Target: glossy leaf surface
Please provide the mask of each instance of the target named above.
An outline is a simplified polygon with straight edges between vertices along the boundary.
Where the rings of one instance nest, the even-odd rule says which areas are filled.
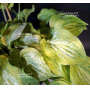
[[[26,34],[21,36],[19,39],[19,43],[21,43],[21,45],[28,45],[33,44],[40,43],[40,41],[41,37],[38,35],[34,35],[31,33],[26,33]]]
[[[74,64],[78,64],[82,62],[87,61],[87,60],[84,48],[82,44],[78,38],[73,35],[73,34],[66,30],[58,29],[53,29],[52,34],[53,35],[52,39],[47,41],[44,39],[41,40],[40,45],[41,43],[41,48],[45,56],[49,58],[49,61],[47,58],[46,62],[49,63],[49,66],[52,61],[53,63],[52,65],[54,66],[55,65],[54,62],[58,64],[69,65]]]
[[[40,52],[37,50],[33,48],[26,48],[22,50],[21,53],[21,57],[22,57],[26,60],[27,64],[27,65],[31,65],[32,68],[38,73],[38,77],[40,81],[42,81],[54,76],[51,72],[48,66],[45,62]]]
[[[39,84],[37,80],[27,75],[18,68],[14,66],[13,67],[10,63],[9,65],[8,58],[6,56],[2,55],[0,55],[0,63],[1,61],[0,66],[0,85],[25,85],[34,84],[32,82],[37,82],[35,84]],[[28,81],[27,79],[28,77]]]
[[[5,31],[2,35],[1,42],[2,40],[3,45],[4,45],[10,48],[10,46],[11,42],[19,38],[24,29],[26,25],[26,23],[22,23],[24,24],[16,24],[11,26],[6,30]]]
[[[86,26],[87,25],[89,25],[77,17],[73,15],[66,15],[63,13],[61,13],[57,15],[53,15],[50,19],[50,20],[49,24],[51,28],[58,28],[56,29],[60,28],[65,29],[69,31],[76,36],[79,36],[77,35],[81,34],[82,31],[87,29]]]

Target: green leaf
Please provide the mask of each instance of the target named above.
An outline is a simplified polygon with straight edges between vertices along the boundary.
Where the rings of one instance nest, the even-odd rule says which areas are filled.
[[[41,27],[37,30],[41,30],[40,31],[41,34],[45,34],[49,33],[50,29],[47,27]]]
[[[18,23],[23,23],[20,21],[14,21],[10,22],[12,21],[7,21],[7,22],[3,24],[1,23],[2,26],[0,26],[1,28],[1,36],[5,30],[9,28],[9,27]]]
[[[11,9],[14,5],[14,3],[6,3],[7,6],[10,11]]]
[[[14,10],[16,9],[12,9],[12,11],[17,17],[18,13]]]
[[[66,79],[68,81],[70,81],[70,65],[61,65],[62,69],[62,77]]]
[[[1,23],[0,21],[0,29],[5,26],[6,23],[2,21]]]
[[[42,39],[40,43],[42,52],[43,52],[43,56],[44,54],[46,58],[47,57],[46,61],[48,65],[52,65],[50,64],[53,60],[53,65],[52,63],[53,67],[55,65],[54,63],[66,65],[79,64],[79,63],[87,61],[86,54],[83,46],[79,39],[71,33],[69,31],[61,29],[53,29],[52,34],[53,36],[51,40],[47,40],[47,41],[44,39]]]
[[[12,49],[11,50],[9,54],[10,56],[10,60],[9,61],[11,65],[21,68],[21,64],[24,62],[21,62],[20,54],[20,50],[18,49],[14,49],[16,48]]]
[[[61,28],[68,30],[69,31],[76,36],[80,35],[82,31],[87,29],[86,26],[87,25],[89,25],[77,17],[73,15],[66,15],[62,13],[61,13],[57,15],[53,15],[50,19],[49,24],[51,28],[58,28],[56,29]]]
[[[5,30],[9,27],[9,22],[7,22],[1,29],[1,36]]]
[[[36,48],[40,49],[38,48],[40,48],[40,42],[41,38],[40,35],[29,33],[22,33],[22,34],[19,39],[14,42],[14,46],[17,48],[23,48],[29,46]]]
[[[14,21],[18,21],[18,17],[16,17],[12,20]],[[23,22],[23,18],[19,18],[19,20]]]
[[[33,26],[32,23],[27,23],[27,24],[23,32],[23,34],[28,33],[30,33],[40,35],[40,31],[39,33]]]
[[[52,43],[54,47],[55,45],[54,49],[56,52],[59,58],[61,56],[62,56],[61,60],[62,59],[61,63],[65,65],[65,63],[68,63],[66,65],[69,64],[67,65],[73,64],[77,64],[82,62],[87,61],[87,59],[85,51],[83,46],[80,40],[70,32],[64,29],[52,29],[52,32],[51,33],[53,37],[52,38],[50,41],[51,45]],[[63,53],[60,53],[61,52]],[[64,55],[66,56],[63,56]]]
[[[89,62],[85,62],[77,65],[70,65],[70,78],[72,83],[76,85],[90,85],[90,63]]]
[[[35,9],[34,5],[32,5],[32,9],[24,9],[24,10],[20,12],[20,17],[24,17],[25,18],[25,22],[27,22],[28,17],[31,13],[35,11]]]
[[[22,20],[23,22],[23,18],[25,18],[25,22],[27,22],[27,20],[30,14],[35,11],[35,9],[34,5],[32,5],[32,9],[26,9],[22,10],[19,14],[19,20]],[[14,13],[15,13],[16,17],[12,20],[17,21],[18,19],[18,13],[14,10],[11,11]]]
[[[11,42],[19,38],[24,29],[26,25],[26,23],[20,24],[19,23],[11,26],[6,30],[5,31],[2,35],[1,42],[2,40],[3,45],[7,46],[9,49],[10,47]]]
[[[11,9],[14,5],[14,3],[6,3],[8,9],[11,10]],[[6,9],[4,5],[2,4],[4,3],[0,3],[0,8],[1,10],[3,5],[3,9]]]
[[[12,12],[17,16],[12,20],[14,21],[18,21],[18,12],[16,12],[13,8]],[[22,13],[21,11],[19,14],[19,21],[20,19],[23,23],[23,17],[25,16],[21,15]]]
[[[90,57],[88,56],[87,55],[87,59],[90,64]]]
[[[43,39],[42,41],[41,39],[40,45],[41,43],[41,47],[43,58],[44,56],[45,61],[50,68],[54,75],[56,75],[58,77],[63,77],[69,80],[69,75],[68,66],[61,65],[61,61],[60,60],[61,57],[60,56],[58,57],[56,53],[56,52],[52,46],[52,45],[49,44],[51,43],[45,43],[47,42]],[[67,68],[68,69],[65,68],[66,66]],[[61,58],[61,60],[62,60],[62,59]],[[67,72],[68,72],[68,73],[67,74]]]
[[[0,69],[5,66],[6,66],[7,62],[8,62],[8,58],[6,56],[2,55],[0,55]]]
[[[22,45],[17,41],[19,40],[17,40],[13,42],[15,48],[25,48],[29,46],[23,45]]]
[[[26,79],[27,82],[31,85],[39,85],[39,81],[35,78],[31,76],[30,76],[27,74],[25,74],[23,69],[22,68],[22,73],[21,77],[22,79]]]
[[[41,37],[38,35],[32,35],[32,33],[26,33],[26,34],[21,36],[19,39],[19,43],[22,45],[27,45],[40,43],[40,41]]]
[[[51,82],[50,81],[50,85],[73,85],[71,83],[66,80],[62,78],[58,79],[57,79]]]
[[[3,47],[3,45],[1,41],[1,37],[0,39],[0,47]]]
[[[48,79],[44,81],[43,82],[47,85],[51,84],[50,83]]]
[[[44,8],[45,9],[42,9],[40,13],[39,13],[37,17],[39,17],[37,18],[41,21],[40,24],[42,26],[46,26],[44,25],[48,24],[49,20],[51,17],[52,16],[58,13],[56,10],[52,9],[48,9]]]
[[[2,55],[0,55],[0,85],[25,85],[34,84],[35,81],[35,84],[39,84],[37,80],[35,78],[31,77],[24,73],[24,71],[22,71],[18,68],[14,66],[13,66],[8,62],[8,58],[6,56]]]
[[[41,27],[37,30],[40,31],[41,37],[46,38],[50,39],[49,38],[51,37],[50,30],[48,27]]]
[[[48,66],[45,62],[40,52],[37,50],[33,48],[26,48],[22,50],[20,56],[24,58],[26,61],[27,65],[31,65],[32,68],[38,73],[38,77],[40,81],[42,81],[54,76],[51,72]]]
[[[14,42],[14,46],[17,48],[24,48],[28,46],[29,46],[40,49],[40,44],[39,46],[41,38],[40,32],[39,32],[32,27],[34,26],[30,23],[27,23],[27,24],[23,32],[22,33],[22,34],[19,38],[19,39]]]
[[[1,34],[2,36],[3,32],[11,26],[16,24],[17,23],[12,21],[12,22],[7,21],[1,29]],[[1,25],[2,25],[2,24],[1,23]]]

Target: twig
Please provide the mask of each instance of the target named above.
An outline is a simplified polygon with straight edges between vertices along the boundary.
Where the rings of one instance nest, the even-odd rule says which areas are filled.
[[[5,2],[4,5],[6,9],[8,16],[10,20],[11,22],[12,20],[12,19],[9,11]]]

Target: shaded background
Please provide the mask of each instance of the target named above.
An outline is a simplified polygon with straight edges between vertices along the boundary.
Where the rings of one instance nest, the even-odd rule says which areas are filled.
[[[39,20],[37,19],[37,15],[40,11],[42,8],[48,8],[48,9],[52,8],[58,11],[58,12],[62,12],[71,13],[78,12],[78,17],[85,22],[89,24],[87,27],[87,30],[84,30],[79,36],[79,38],[84,46],[85,50],[87,55],[90,56],[90,3],[26,3],[21,3],[21,10],[22,10],[26,8],[31,8],[32,6],[32,4],[36,5],[35,6],[35,12],[34,12],[29,16],[28,21],[29,23],[30,21],[33,25],[35,29],[36,27],[36,30],[39,26]],[[4,18],[1,9],[0,11],[0,22],[3,21],[4,21]],[[14,10],[18,11],[18,5],[19,4],[15,3],[13,8],[11,9],[16,9]],[[15,17],[15,14],[11,12],[12,19],[13,18]]]

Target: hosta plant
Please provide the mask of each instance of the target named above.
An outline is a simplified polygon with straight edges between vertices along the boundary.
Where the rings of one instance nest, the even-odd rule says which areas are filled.
[[[77,17],[73,15],[68,15],[63,13],[59,13],[59,12],[53,9],[51,9],[43,8],[37,16],[37,17],[40,21],[40,27],[36,30],[33,26],[31,22],[27,22],[29,15],[35,11],[35,7],[36,6],[32,5],[32,9],[25,9],[21,11],[20,10],[20,5],[19,3],[18,13],[14,10],[11,8],[15,5],[11,3],[4,4],[2,2],[0,5],[0,9],[2,10],[5,21],[4,23],[4,21],[0,23],[0,85],[38,85],[42,83],[40,82],[43,82],[48,85],[90,85],[90,57],[86,56],[85,50],[81,42],[77,36],[79,36],[82,32],[82,31],[87,29],[85,25],[89,25]],[[12,19],[10,12],[11,12],[15,13],[16,17]],[[7,19],[4,10],[8,13],[9,19]]]

